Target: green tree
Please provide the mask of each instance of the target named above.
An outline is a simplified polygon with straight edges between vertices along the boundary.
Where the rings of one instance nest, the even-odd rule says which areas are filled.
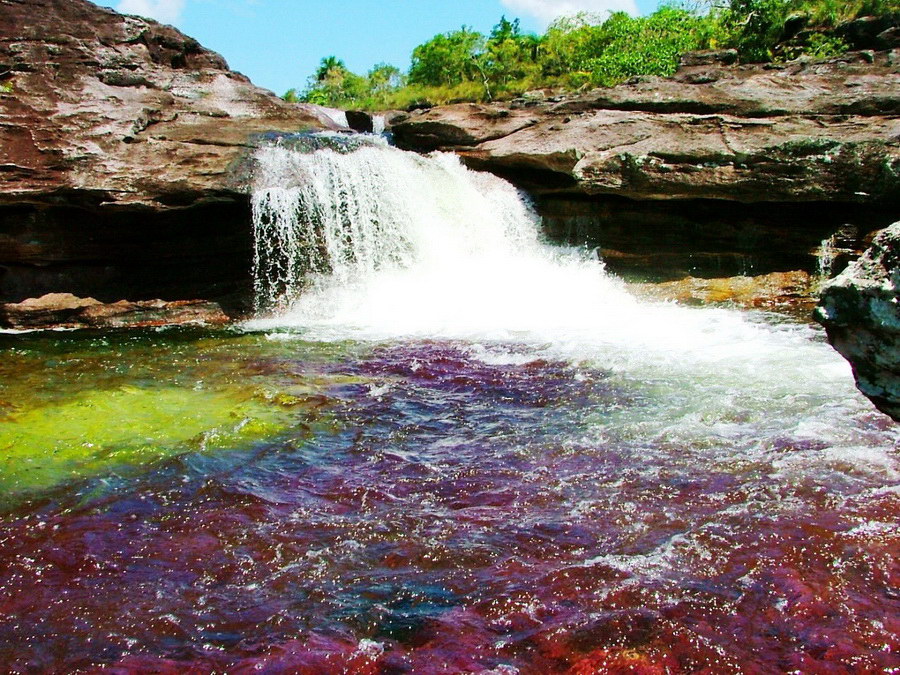
[[[537,76],[541,70],[538,61],[540,53],[540,39],[535,35],[521,33],[519,20],[509,21],[503,16],[498,24],[493,29],[485,45],[485,50],[481,58],[485,74],[491,85],[503,85],[515,80]]]
[[[437,35],[427,42],[418,46],[413,51],[408,80],[412,84],[439,86],[452,86],[467,81],[473,81],[482,75],[483,65],[481,61],[484,50],[485,40],[482,34],[464,26],[459,30]]]
[[[325,81],[333,71],[347,71],[345,64],[342,60],[332,55],[322,59],[318,68],[314,76],[317,81]]]
[[[368,74],[368,78],[370,91],[374,94],[380,94],[395,91],[405,84],[405,79],[400,69],[392,65],[384,63],[379,63],[370,70]]]
[[[732,35],[733,44],[737,47],[742,60],[750,62],[766,62],[772,59],[774,49],[783,36],[783,29],[790,10],[790,3],[786,0],[731,0],[725,15],[725,22]]]
[[[305,92],[300,96],[300,100],[320,105],[338,107],[346,106],[366,96],[369,92],[369,86],[367,78],[358,75],[348,70],[343,61],[334,56],[330,56],[322,59],[316,73],[310,78]]]

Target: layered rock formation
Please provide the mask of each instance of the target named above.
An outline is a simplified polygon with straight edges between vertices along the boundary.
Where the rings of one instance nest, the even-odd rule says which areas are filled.
[[[488,105],[462,104],[411,113],[406,119],[394,122],[393,131],[400,146],[419,150],[448,149],[458,151],[470,165],[507,175],[537,194],[558,193],[619,196],[642,200],[710,199],[749,202],[867,202],[900,198],[900,52],[865,52],[826,62],[801,61],[781,66],[729,66],[720,55],[688,55],[676,78],[643,78],[627,84],[553,102],[518,102]]]
[[[131,299],[221,297],[239,304],[248,284],[250,261],[249,207],[235,167],[261,134],[319,129],[326,126],[316,111],[286,103],[228,68],[224,59],[173,28],[137,17],[124,16],[82,0],[0,0],[0,300],[15,301],[49,292],[67,291],[112,302],[125,295]]]
[[[247,78],[229,70],[224,59],[173,28],[145,19],[121,15],[83,0],[0,0],[0,76],[4,77],[5,93],[0,94],[0,203],[59,203],[61,197],[97,205],[144,206],[157,209],[229,198],[235,191],[228,183],[228,169],[257,134],[273,131],[294,131],[322,127],[315,115],[251,84]]]
[[[132,302],[124,300],[114,303],[102,303],[93,298],[80,298],[71,294],[51,294],[17,303],[0,304],[0,327],[16,329],[73,328],[137,328],[192,324],[199,325],[219,325],[229,322],[228,318],[217,304],[200,300],[192,300],[167,302],[159,300]]]
[[[858,388],[883,412],[900,422],[900,221],[878,233],[869,250],[823,289],[815,317],[826,329],[830,342],[852,365]]]

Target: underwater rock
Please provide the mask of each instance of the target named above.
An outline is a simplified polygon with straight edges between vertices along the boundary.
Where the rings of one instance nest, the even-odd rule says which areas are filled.
[[[900,422],[900,304],[900,221],[879,233],[863,256],[823,288],[819,305],[813,315],[825,327],[830,342],[852,365],[858,388],[883,412]]]
[[[191,324],[216,325],[227,323],[229,319],[216,303],[200,300],[190,300],[169,302],[158,300],[131,302],[124,300],[114,303],[103,303],[93,298],[80,298],[68,293],[53,293],[37,298],[31,298],[20,303],[9,303],[0,305],[0,326],[13,329],[90,328],[128,328]]]

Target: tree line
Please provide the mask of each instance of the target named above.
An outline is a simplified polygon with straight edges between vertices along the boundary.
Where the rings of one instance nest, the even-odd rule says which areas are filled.
[[[558,19],[541,35],[522,31],[519,21],[503,17],[487,36],[467,27],[437,35],[412,50],[410,69],[405,73],[391,64],[378,64],[365,75],[354,74],[336,56],[325,57],[302,91],[291,89],[283,98],[342,108],[393,109],[466,101],[505,100],[535,89],[551,88],[570,91],[585,87],[612,86],[637,76],[670,76],[675,72],[680,54],[699,49],[735,48],[744,63],[795,58],[804,54],[822,58],[840,55],[848,46],[832,29],[858,16],[883,15],[900,12],[900,0],[723,0],[694,0],[693,4],[665,5],[648,16],[634,17],[619,11],[604,18],[588,13]]]

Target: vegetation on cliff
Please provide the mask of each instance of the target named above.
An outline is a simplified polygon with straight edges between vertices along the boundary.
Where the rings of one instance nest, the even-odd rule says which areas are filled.
[[[437,35],[412,50],[410,70],[405,74],[392,65],[379,64],[364,76],[353,73],[335,56],[324,58],[302,93],[292,88],[284,99],[345,108],[385,109],[454,102],[508,99],[539,88],[571,90],[586,86],[611,86],[636,76],[668,76],[675,72],[680,55],[687,51],[715,48],[735,48],[744,63],[794,58],[806,54],[815,57],[837,56],[849,47],[838,27],[860,16],[883,16],[900,12],[900,0],[730,0],[723,6],[708,0],[698,0],[691,5],[665,5],[649,16],[634,17],[619,11],[605,18],[585,13],[556,20],[543,35],[523,32],[518,21],[502,18],[487,37],[467,27]]]

